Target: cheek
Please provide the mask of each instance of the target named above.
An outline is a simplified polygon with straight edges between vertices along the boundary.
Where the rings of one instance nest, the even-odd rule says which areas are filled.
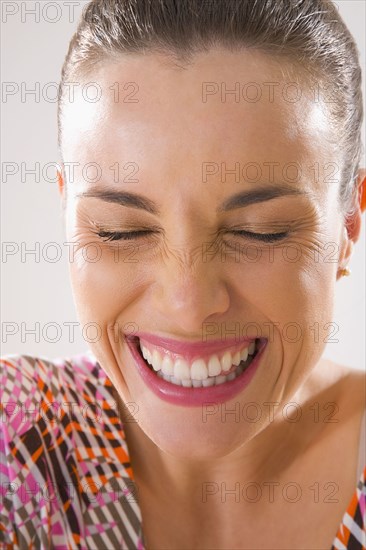
[[[250,317],[246,322],[257,322],[263,336],[274,338],[279,337],[283,345],[290,344],[304,345],[308,343],[325,344],[332,329],[333,302],[336,277],[336,263],[328,261],[324,254],[310,253],[310,245],[306,246],[295,244],[262,250],[257,261],[246,261],[236,264],[232,262],[227,267],[227,275],[242,307],[245,317],[249,311]],[[318,245],[312,252],[325,248]]]
[[[126,249],[120,254],[112,253],[99,243],[84,243],[80,238],[80,245],[75,250],[73,260],[69,264],[70,275],[75,301],[79,316],[86,322],[91,320],[103,323],[113,319],[135,299],[139,285],[136,285],[136,264],[133,260],[133,249]]]

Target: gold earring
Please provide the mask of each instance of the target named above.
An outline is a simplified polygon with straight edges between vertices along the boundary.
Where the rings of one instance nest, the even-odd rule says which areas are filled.
[[[341,269],[340,272],[340,276],[349,276],[351,275],[351,271],[349,267],[347,265],[346,267]]]

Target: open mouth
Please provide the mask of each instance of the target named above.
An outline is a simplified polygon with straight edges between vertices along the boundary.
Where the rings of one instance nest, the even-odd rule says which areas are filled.
[[[174,362],[166,356],[162,360],[162,357],[151,353],[148,349],[141,346],[139,338],[135,337],[133,342],[142,360],[149,369],[152,372],[157,376],[174,385],[186,387],[200,388],[220,385],[234,380],[242,375],[248,368],[258,353],[259,349],[260,340],[256,339],[249,345],[244,346],[231,354],[227,351],[211,356],[207,363],[200,359],[192,363],[189,369],[184,359],[185,367],[183,369],[182,362],[178,365],[179,359]]]

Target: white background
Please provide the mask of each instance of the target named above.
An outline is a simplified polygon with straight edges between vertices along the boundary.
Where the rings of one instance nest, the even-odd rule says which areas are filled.
[[[20,90],[12,96],[2,100],[2,169],[6,161],[18,164],[19,172],[1,183],[1,238],[4,243],[14,243],[20,251],[2,262],[1,305],[2,334],[1,339],[1,355],[19,353],[49,357],[67,357],[87,349],[87,344],[77,328],[72,342],[70,323],[78,323],[68,278],[67,249],[62,247],[61,261],[51,263],[56,249],[45,248],[46,242],[62,243],[66,240],[63,229],[57,184],[46,181],[54,176],[54,170],[50,168],[44,180],[41,173],[39,181],[29,174],[22,178],[21,162],[28,169],[38,162],[41,168],[50,163],[59,161],[57,146],[56,102],[49,101],[55,96],[55,88],[45,86],[51,82],[58,83],[62,64],[84,2],[24,2],[2,2],[2,82],[15,82]],[[341,279],[337,286],[334,321],[339,325],[338,343],[327,344],[326,357],[359,369],[365,369],[365,227],[351,263],[352,277]],[[356,40],[361,56],[361,66],[365,67],[365,2],[361,0],[337,0],[337,4],[341,14]],[[23,262],[20,252],[22,248],[33,249],[38,242],[40,249],[39,261],[29,254]],[[22,98],[21,90],[36,88],[37,82],[40,88],[40,100],[29,94]],[[35,328],[37,334],[25,334],[25,329]],[[10,329],[14,331],[13,336],[5,332]],[[365,144],[365,126],[363,126],[363,140]],[[57,339],[56,325],[60,334]]]

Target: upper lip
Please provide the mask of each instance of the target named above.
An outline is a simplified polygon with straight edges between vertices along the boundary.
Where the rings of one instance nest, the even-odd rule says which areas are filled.
[[[212,355],[221,351],[231,350],[238,350],[250,345],[250,343],[255,342],[256,338],[255,337],[251,338],[246,337],[210,340],[206,342],[200,341],[180,341],[165,337],[161,337],[149,333],[139,332],[134,334],[134,338],[138,337],[141,341],[164,349],[171,352],[179,355],[183,355],[188,358],[194,358],[195,356]]]

